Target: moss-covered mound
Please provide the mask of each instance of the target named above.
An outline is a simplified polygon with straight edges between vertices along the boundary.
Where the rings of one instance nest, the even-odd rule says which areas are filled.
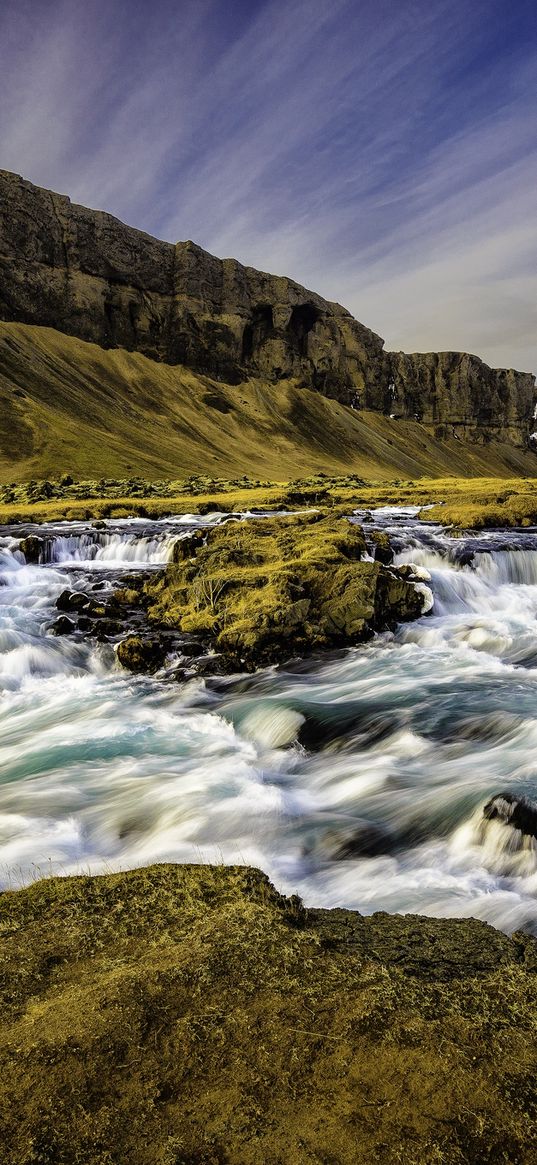
[[[188,544],[195,557],[184,559],[184,548],[179,542],[175,561],[156,582],[149,582],[146,593],[150,602],[148,614],[152,622],[210,637],[231,666],[253,668],[282,660],[291,654],[363,640],[373,629],[389,626],[401,620],[418,617],[422,609],[422,597],[410,582],[377,562],[361,561],[365,546],[362,529],[342,516],[314,513],[260,521],[230,522],[210,530],[206,543],[198,547]]]
[[[508,938],[479,922],[376,915],[369,919],[348,911],[303,911],[297,900],[279,897],[262,873],[246,868],[160,866],[103,877],[47,880],[0,898],[1,1035],[0,1116],[2,1165],[369,1165],[531,1164],[537,1159],[537,962],[535,941],[523,936]]]

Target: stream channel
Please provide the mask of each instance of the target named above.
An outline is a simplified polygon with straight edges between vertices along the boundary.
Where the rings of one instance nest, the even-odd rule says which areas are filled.
[[[537,934],[537,852],[535,840],[497,821],[483,819],[483,805],[496,793],[537,797],[537,533],[531,530],[492,531],[457,539],[418,516],[417,509],[377,509],[363,527],[387,530],[399,563],[414,562],[430,573],[434,605],[419,621],[379,635],[365,645],[245,676],[174,679],[174,663],[151,678],[133,676],[118,667],[112,643],[51,634],[56,599],[65,587],[109,595],[130,571],[163,568],[177,539],[226,516],[110,520],[98,531],[88,522],[0,528],[0,887],[14,888],[51,873],[99,873],[157,862],[249,863],[266,871],[279,889],[300,894],[306,904],[482,918],[507,931],[523,927]],[[18,544],[30,532],[46,539],[46,561],[27,565]]]

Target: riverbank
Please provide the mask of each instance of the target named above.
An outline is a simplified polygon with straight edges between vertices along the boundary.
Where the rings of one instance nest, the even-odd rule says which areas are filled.
[[[355,475],[333,477],[319,473],[313,477],[277,482],[261,481],[254,479],[226,479],[199,477],[157,482],[134,480],[73,481],[69,483],[40,481],[15,483],[0,488],[0,524],[10,524],[117,519],[135,516],[157,519],[174,514],[221,512],[243,512],[254,509],[290,510],[313,506],[329,509],[334,506],[368,509],[380,506],[436,506],[426,517],[457,529],[525,526],[537,524],[537,478],[421,478],[416,480],[366,481]]]
[[[347,911],[304,910],[297,899],[280,897],[262,873],[245,867],[155,866],[116,875],[45,880],[0,898],[3,1004],[1,1096],[5,1165],[203,1165],[306,1165],[313,1161],[334,1165],[506,1163],[530,1165],[537,1151],[535,1094],[537,987],[537,943],[526,936],[506,937],[479,922],[376,915],[368,919]]]

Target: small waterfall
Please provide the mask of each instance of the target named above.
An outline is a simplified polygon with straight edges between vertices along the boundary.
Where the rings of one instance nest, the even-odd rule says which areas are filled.
[[[519,549],[492,550],[487,553],[476,553],[474,560],[474,565],[477,572],[488,584],[494,587],[509,585],[520,585],[537,586],[537,549]]]
[[[180,536],[165,531],[155,536],[132,533],[122,533],[92,530],[77,534],[61,535],[46,539],[41,562],[48,564],[59,564],[64,565],[72,563],[127,566],[131,564],[164,565],[170,560],[173,548]]]

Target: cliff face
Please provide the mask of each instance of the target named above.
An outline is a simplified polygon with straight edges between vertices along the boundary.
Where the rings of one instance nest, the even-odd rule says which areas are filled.
[[[357,388],[377,397],[384,378],[383,341],[337,304],[331,304],[288,279],[262,273],[232,260],[218,260],[190,241],[170,245],[128,227],[111,216],[71,204],[69,198],[38,188],[11,173],[0,172],[0,318],[49,326],[107,347],[122,347],[171,364],[180,364],[233,384],[255,375],[276,380],[293,376],[336,398],[349,401]]]
[[[484,441],[502,439],[518,444],[527,442],[534,426],[535,378],[532,374],[502,369],[491,369],[475,356],[463,353],[443,352],[414,354],[390,353],[389,358],[391,376],[384,407],[390,402],[390,412],[412,418],[432,427],[436,436],[441,439],[451,436]]]
[[[168,364],[179,364],[234,385],[254,375],[274,382],[290,377],[346,404],[419,419],[445,433],[461,431],[466,437],[484,440],[498,436],[523,446],[531,433],[535,393],[534,378],[528,374],[491,370],[475,357],[449,353],[406,356],[384,353],[383,341],[342,308],[286,279],[247,268],[233,259],[219,260],[189,241],[171,245],[128,227],[109,215],[73,205],[67,197],[44,190],[10,173],[0,170],[0,319],[47,326],[107,348],[124,348]]]

